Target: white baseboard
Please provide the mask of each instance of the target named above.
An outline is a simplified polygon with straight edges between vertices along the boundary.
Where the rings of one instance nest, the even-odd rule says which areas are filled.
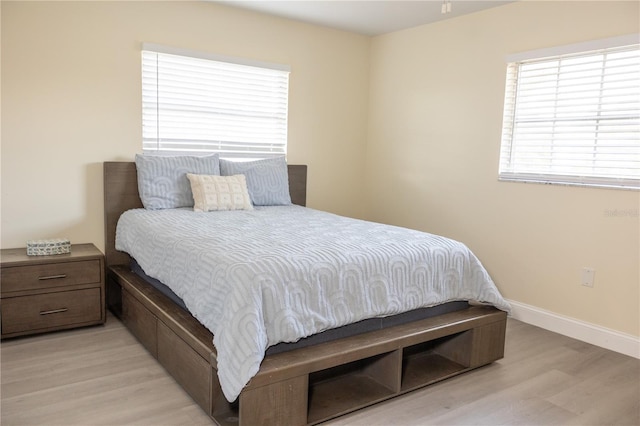
[[[640,359],[640,338],[603,327],[560,315],[537,307],[514,301],[508,300],[512,308],[511,317],[520,321],[533,325],[579,340],[617,352],[636,358]]]

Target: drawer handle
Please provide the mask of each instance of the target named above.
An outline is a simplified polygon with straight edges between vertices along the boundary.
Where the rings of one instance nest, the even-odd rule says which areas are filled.
[[[66,278],[67,275],[65,274],[60,274],[58,275],[43,276],[37,278],[40,280],[43,280],[58,279]]]
[[[53,314],[60,313],[68,311],[68,308],[60,308],[62,309],[57,309],[45,311],[42,311],[38,314],[43,315],[48,315]]]

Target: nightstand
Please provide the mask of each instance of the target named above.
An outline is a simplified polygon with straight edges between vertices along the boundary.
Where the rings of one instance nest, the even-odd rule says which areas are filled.
[[[105,323],[106,318],[105,305],[105,294],[104,255],[92,244],[73,244],[69,254],[41,256],[27,256],[25,248],[0,250],[0,303],[1,329],[0,338],[5,338]]]

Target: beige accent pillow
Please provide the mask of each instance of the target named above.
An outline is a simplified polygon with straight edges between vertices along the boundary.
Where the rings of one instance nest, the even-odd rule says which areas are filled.
[[[245,175],[222,176],[212,175],[200,175],[187,173],[187,178],[189,179],[194,201],[194,211],[203,212],[225,210],[253,210],[247,187]]]

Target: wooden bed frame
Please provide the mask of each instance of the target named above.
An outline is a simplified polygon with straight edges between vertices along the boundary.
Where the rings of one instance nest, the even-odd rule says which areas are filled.
[[[410,323],[265,357],[258,372],[247,385],[235,402],[229,403],[222,394],[217,376],[216,351],[211,333],[193,317],[130,270],[128,254],[115,250],[115,229],[119,216],[128,209],[142,207],[138,192],[135,162],[104,162],[105,248],[107,275],[107,305],[114,313],[201,407],[220,425],[293,425],[316,424],[490,363],[503,357],[506,325],[506,313],[491,307],[470,306],[465,309]],[[295,204],[306,205],[306,166],[289,165],[289,177],[292,200]]]

